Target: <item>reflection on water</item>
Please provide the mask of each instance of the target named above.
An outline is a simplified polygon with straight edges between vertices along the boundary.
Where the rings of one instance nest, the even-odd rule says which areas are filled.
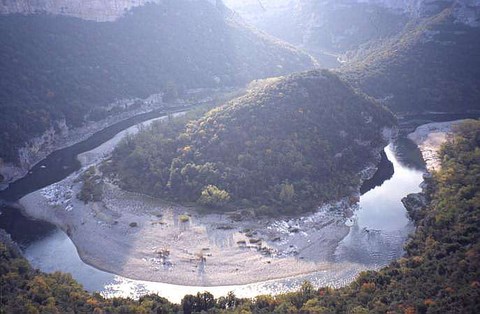
[[[357,223],[360,228],[372,229],[386,231],[396,231],[404,229],[411,222],[406,215],[405,209],[400,201],[404,197],[409,194],[421,191],[420,186],[423,180],[422,176],[423,172],[418,170],[401,165],[394,154],[392,144],[385,151],[388,158],[393,164],[394,168],[394,174],[392,178],[382,184],[382,186],[374,189],[362,196],[360,202],[360,208],[356,213]]]
[[[252,297],[259,294],[286,292],[296,288],[305,280],[310,280],[315,286],[323,286],[327,285],[336,287],[348,284],[361,271],[368,269],[376,269],[401,256],[404,241],[413,228],[406,215],[406,211],[400,200],[408,194],[420,191],[419,185],[422,181],[422,171],[405,166],[397,158],[391,145],[385,150],[389,160],[393,163],[395,172],[392,178],[362,196],[359,206],[350,222],[350,232],[340,243],[335,252],[335,259],[320,271],[292,278],[287,278],[245,285],[217,287],[192,287],[133,280],[98,270],[82,262],[72,242],[62,231],[58,230],[39,241],[34,242],[26,248],[25,255],[33,266],[46,272],[59,271],[68,272],[88,290],[101,292],[104,296],[120,296],[136,298],[146,293],[156,293],[174,302],[179,302],[184,295],[207,290],[217,296],[225,295],[229,291],[234,291],[238,297]],[[217,246],[231,245],[232,239],[228,237],[215,239]]]
[[[71,273],[74,278],[80,281],[84,288],[90,291],[102,291],[104,288],[104,284],[113,281],[114,275],[104,272],[86,264],[81,260],[73,243],[67,235],[62,231],[56,228],[56,230],[40,240],[32,244],[25,249],[24,255],[34,267],[48,273],[59,271]]]
[[[408,219],[406,211],[400,199],[411,193],[416,193],[421,191],[420,185],[423,180],[423,171],[403,165],[398,159],[391,144],[385,150],[388,159],[393,163],[394,173],[392,178],[362,196],[360,200],[359,207],[352,219],[353,223],[349,234],[340,244],[336,252],[336,260],[341,261],[354,261],[369,265],[385,265],[390,261],[399,257],[403,254],[403,243],[413,229],[413,223]]]
[[[106,297],[126,297],[137,298],[145,294],[156,293],[174,302],[180,302],[184,295],[202,292],[207,290],[217,297],[225,295],[230,291],[234,291],[237,297],[253,297],[260,294],[277,294],[297,289],[303,281],[308,280],[318,286],[328,285],[337,287],[345,285],[355,277],[359,271],[366,269],[359,264],[357,268],[339,263],[330,267],[327,271],[323,271],[301,276],[244,285],[207,287],[200,287],[184,286],[130,279],[99,270],[86,264],[80,259],[73,243],[65,233],[58,229],[43,239],[32,244],[25,250],[24,255],[34,267],[48,273],[58,271],[71,273],[73,277],[83,285],[86,290],[99,292]]]

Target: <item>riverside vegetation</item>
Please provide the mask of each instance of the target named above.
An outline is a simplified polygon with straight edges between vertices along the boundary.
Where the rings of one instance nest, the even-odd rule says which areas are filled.
[[[456,128],[454,137],[445,144],[441,150],[442,168],[429,179],[425,195],[429,205],[409,210],[416,225],[416,231],[407,243],[405,256],[377,272],[371,271],[363,273],[347,287],[338,289],[325,288],[315,289],[308,283],[303,284],[299,291],[275,296],[264,295],[251,299],[238,299],[231,293],[225,297],[215,298],[208,292],[185,296],[180,304],[173,304],[160,297],[153,295],[143,297],[138,300],[116,298],[106,299],[97,294],[88,294],[68,275],[59,273],[45,274],[35,271],[12,245],[0,243],[0,280],[1,286],[0,313],[172,313],[176,312],[191,313],[204,311],[210,313],[372,313],[478,313],[480,294],[480,229],[477,222],[480,214],[480,121],[472,120]]]
[[[320,204],[351,195],[356,192],[361,181],[359,174],[365,167],[376,162],[380,151],[388,141],[382,134],[383,129],[394,126],[394,118],[387,110],[354,91],[335,75],[327,71],[313,71],[277,79],[255,88],[248,94],[193,120],[188,118],[157,123],[135,136],[126,138],[115,150],[111,159],[105,165],[103,170],[117,178],[121,188],[182,202],[196,202],[206,207],[225,210],[232,208],[254,208],[258,214],[275,214],[296,213],[313,209]]]

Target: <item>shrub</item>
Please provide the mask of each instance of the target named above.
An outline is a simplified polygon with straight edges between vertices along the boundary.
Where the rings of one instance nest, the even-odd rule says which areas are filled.
[[[228,192],[220,189],[214,185],[209,185],[204,188],[198,201],[199,203],[208,207],[218,207],[226,205],[229,201],[230,200],[230,196]]]
[[[185,223],[189,221],[190,219],[191,218],[187,215],[184,214],[179,216],[179,221],[183,223]]]

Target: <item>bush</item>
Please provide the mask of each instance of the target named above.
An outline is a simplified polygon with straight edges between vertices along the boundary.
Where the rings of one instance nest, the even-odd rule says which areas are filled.
[[[77,198],[82,201],[86,204],[91,201],[92,202],[97,202],[102,200],[103,192],[103,180],[97,173],[95,166],[91,166],[83,173],[80,179],[82,182],[82,186],[80,191],[77,195]]]
[[[191,218],[187,215],[184,214],[179,216],[179,221],[183,223],[185,223],[189,221],[190,219]]]
[[[198,201],[199,203],[208,207],[213,207],[215,208],[223,206],[227,204],[230,200],[230,196],[228,192],[220,189],[214,185],[209,185],[204,188]]]

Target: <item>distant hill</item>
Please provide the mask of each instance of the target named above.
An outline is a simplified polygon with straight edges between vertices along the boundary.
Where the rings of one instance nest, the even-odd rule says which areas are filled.
[[[263,8],[259,6],[258,1],[248,1],[228,0],[224,2],[231,7],[241,16],[260,29],[268,33],[305,49],[322,60],[328,60],[328,54],[338,55],[357,48],[369,42],[388,37],[400,32],[409,18],[409,14],[404,10],[394,7],[386,6],[375,1],[329,0],[325,1],[309,0],[262,0]]]
[[[57,126],[54,121],[65,119],[68,127],[81,125],[93,108],[111,103],[116,99],[142,97],[161,92],[173,84],[178,90],[189,88],[235,86],[242,85],[254,79],[282,75],[314,67],[314,61],[307,55],[255,31],[233,18],[226,8],[206,0],[166,0],[156,4],[149,4],[129,10],[125,16],[113,22],[93,22],[71,17],[41,14],[27,15],[0,15],[0,114],[2,118],[0,125],[0,157],[5,161],[17,161],[17,149],[32,137],[41,135],[46,129]]]
[[[473,27],[456,21],[455,14],[455,7],[451,7],[437,15],[415,22],[411,22],[402,33],[368,50],[360,52],[356,56],[343,71],[346,79],[369,95],[381,100],[394,111],[399,113],[435,111],[462,112],[470,110],[480,110],[480,27]]]
[[[117,174],[123,187],[129,190],[139,191],[160,197],[189,202],[195,201],[206,206],[227,209],[231,203],[237,207],[253,207],[266,214],[304,211],[312,209],[322,203],[350,195],[357,190],[360,183],[359,174],[364,167],[377,161],[379,152],[387,142],[381,132],[394,124],[393,116],[383,108],[355,92],[335,75],[327,71],[314,71],[270,80],[254,88],[250,93],[183,125],[178,123],[158,123],[135,137],[125,140],[114,152],[112,161],[106,167],[108,172]]]
[[[268,0],[224,0],[226,4],[246,20],[260,29],[272,35],[303,48],[316,57],[324,67],[340,67],[337,57],[343,60],[349,60],[352,53],[358,50],[364,50],[380,41],[394,37],[401,33],[410,22],[434,16],[438,14],[447,8],[451,8],[451,17],[455,24],[461,27],[465,26],[476,27],[480,26],[480,0],[474,0],[365,0]]]

